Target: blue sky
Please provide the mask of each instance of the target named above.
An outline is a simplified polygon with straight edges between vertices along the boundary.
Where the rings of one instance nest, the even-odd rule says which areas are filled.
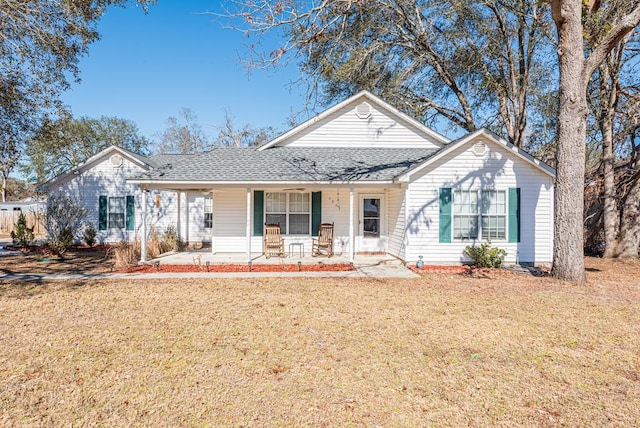
[[[134,121],[145,136],[151,138],[166,127],[166,119],[179,113],[182,107],[190,108],[197,116],[205,131],[212,134],[215,130],[213,126],[223,124],[225,108],[232,113],[238,126],[248,123],[255,127],[272,126],[280,130],[287,130],[286,120],[293,114],[300,112],[304,106],[303,90],[299,87],[291,91],[288,84],[298,79],[299,74],[295,64],[274,70],[253,70],[250,74],[238,59],[246,52],[247,39],[240,31],[224,28],[225,19],[201,13],[207,11],[220,12],[220,2],[201,0],[177,1],[161,0],[145,15],[139,7],[110,8],[100,22],[98,28],[102,39],[90,46],[89,55],[80,60],[81,83],[73,85],[63,98],[76,116],[98,117],[103,115],[121,117]]]

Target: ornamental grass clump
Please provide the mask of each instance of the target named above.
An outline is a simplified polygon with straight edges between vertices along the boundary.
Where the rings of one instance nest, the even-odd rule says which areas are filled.
[[[141,249],[140,241],[136,240],[133,244],[123,240],[116,244],[113,251],[114,257],[114,267],[117,269],[123,269],[136,265],[140,259]]]
[[[473,262],[473,266],[479,268],[497,268],[501,266],[507,254],[506,250],[495,247],[491,247],[491,241],[487,240],[486,242],[478,246],[470,245],[465,248],[464,252]]]

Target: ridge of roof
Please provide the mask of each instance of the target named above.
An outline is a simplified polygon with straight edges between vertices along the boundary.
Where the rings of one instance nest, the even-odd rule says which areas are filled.
[[[157,166],[142,174],[130,178],[131,181],[142,183],[150,181],[173,181],[180,182],[191,181],[240,182],[289,180],[294,181],[392,181],[399,175],[436,153],[438,149],[418,148],[377,148],[361,147],[357,148],[345,147],[328,148],[310,147],[275,147],[268,150],[258,151],[248,148],[217,149],[197,155],[178,155],[156,158]]]

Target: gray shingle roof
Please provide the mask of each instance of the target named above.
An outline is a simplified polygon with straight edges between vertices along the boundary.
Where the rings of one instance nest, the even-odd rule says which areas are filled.
[[[132,178],[138,180],[167,181],[220,182],[245,182],[296,181],[302,182],[325,181],[389,181],[434,155],[438,149],[410,148],[329,148],[275,147],[260,151],[249,148],[216,148],[204,153],[195,155],[159,155],[150,157],[145,160],[153,168],[148,172]]]

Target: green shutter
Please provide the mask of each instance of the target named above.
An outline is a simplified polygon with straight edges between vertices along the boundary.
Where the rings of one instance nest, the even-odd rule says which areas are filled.
[[[134,230],[135,220],[135,201],[134,196],[126,196],[126,230],[130,231]]]
[[[107,196],[101,195],[99,197],[99,230],[106,230],[107,228],[108,220],[107,216],[108,202]]]
[[[440,188],[439,195],[439,243],[450,243],[451,239],[452,205],[452,193],[451,188]]]
[[[322,206],[321,208],[322,203],[321,192],[312,192],[312,236],[318,236],[320,226],[322,217]]]
[[[264,191],[254,191],[254,204],[253,208],[254,214],[254,236],[263,236],[264,210]]]
[[[509,210],[508,214],[509,218],[508,242],[520,242],[520,188],[509,188],[509,193],[508,195],[509,199],[508,206]]]

